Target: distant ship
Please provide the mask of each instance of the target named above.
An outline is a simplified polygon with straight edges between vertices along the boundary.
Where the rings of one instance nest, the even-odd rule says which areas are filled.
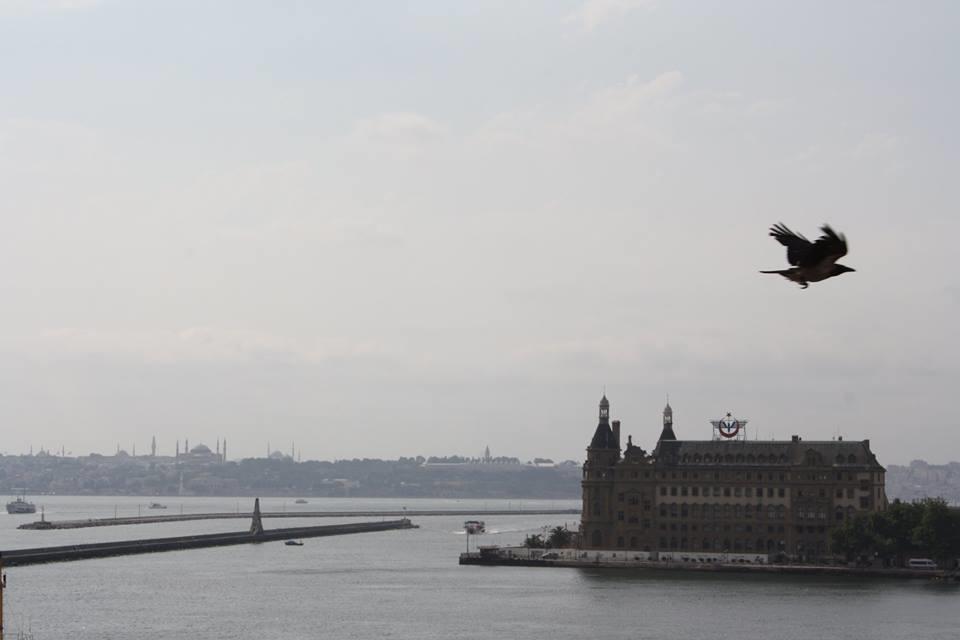
[[[151,509],[165,509],[168,507],[165,505],[160,503],[154,502],[153,502],[149,504],[148,508]]]
[[[485,533],[485,523],[482,521],[471,520],[464,522],[464,527],[465,531],[469,534],[480,534]]]
[[[305,499],[299,498],[294,501],[296,505],[297,504],[306,504],[309,502]]]
[[[8,514],[31,514],[36,512],[36,505],[25,500],[25,496],[21,495],[13,501],[7,503],[6,507]]]
[[[287,546],[303,546],[304,543],[300,540],[286,540],[284,544]]]

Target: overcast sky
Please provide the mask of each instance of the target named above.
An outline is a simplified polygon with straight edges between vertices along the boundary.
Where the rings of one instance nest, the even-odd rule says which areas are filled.
[[[125,448],[145,452],[155,434],[162,454],[172,453],[175,439],[210,445],[227,437],[231,457],[263,455],[268,443],[287,452],[294,440],[306,459],[483,453],[583,460],[604,386],[625,433],[646,449],[654,446],[667,393],[680,439],[710,438],[709,420],[729,412],[750,419],[750,436],[869,439],[882,464],[960,459],[956,394],[960,388],[960,276],[957,265],[960,146],[960,5],[953,2],[651,2],[640,0],[453,2],[248,2],[84,0],[0,0],[0,453],[62,447],[76,454]],[[812,238],[824,221],[848,235],[853,273],[802,290],[780,277],[756,273],[785,265],[785,251],[766,232],[778,220]]]

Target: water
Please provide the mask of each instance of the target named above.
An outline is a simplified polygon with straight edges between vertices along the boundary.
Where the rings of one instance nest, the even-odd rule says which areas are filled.
[[[460,517],[418,517],[421,529],[304,540],[303,548],[272,543],[92,560],[8,569],[7,631],[31,628],[37,638],[107,639],[334,638],[481,638],[541,640],[599,638],[757,639],[845,639],[956,638],[960,617],[960,586],[908,581],[642,572],[621,570],[457,566],[457,555],[467,547]],[[15,526],[34,517],[0,515],[0,549],[244,529],[245,520],[203,521],[56,531],[18,531]],[[308,505],[294,505],[291,500],[265,499],[264,510],[321,510],[425,508],[507,508],[508,501],[456,500],[311,499]],[[136,515],[138,502],[146,512],[147,499],[102,497],[42,497],[49,519],[102,517]],[[480,516],[494,533],[482,537],[484,543],[517,543],[528,533],[564,523],[564,516]],[[212,511],[250,509],[250,499],[167,498],[169,513]],[[579,501],[509,501],[509,507],[571,508]],[[337,520],[267,519],[268,528],[333,522]]]

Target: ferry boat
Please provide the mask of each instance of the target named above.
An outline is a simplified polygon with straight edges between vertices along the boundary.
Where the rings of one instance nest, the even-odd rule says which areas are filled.
[[[21,495],[13,501],[7,503],[6,507],[8,514],[31,514],[36,512],[36,507],[34,503],[28,502],[25,500],[25,496]]]
[[[304,543],[300,540],[286,540],[284,544],[287,546],[303,546]]]
[[[471,520],[464,522],[464,527],[465,531],[469,534],[480,534],[485,533],[485,523],[482,521]]]
[[[165,509],[168,507],[165,505],[160,503],[154,502],[153,502],[149,504],[148,508],[151,509]]]
[[[299,498],[295,500],[295,504],[306,504],[309,502],[305,499]]]

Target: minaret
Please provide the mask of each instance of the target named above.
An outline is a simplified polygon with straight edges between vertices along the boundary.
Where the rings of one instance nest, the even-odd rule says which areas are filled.
[[[486,446],[484,456],[484,462],[488,464],[491,460],[491,456],[489,446]]]
[[[222,455],[221,462],[226,462],[227,458],[227,442],[225,438],[224,438],[223,442]]]
[[[136,445],[134,442],[132,445],[132,457],[136,457]]]
[[[217,438],[216,445],[216,454],[219,460],[220,452],[220,440],[221,439]]]
[[[187,439],[185,439],[185,443],[184,452],[185,455],[189,453],[190,449],[189,448],[189,440]]]
[[[663,428],[658,440],[677,440],[677,439],[673,430],[673,412],[668,400],[663,412]]]
[[[604,394],[599,404],[599,420],[592,439],[587,449],[587,460],[584,465],[582,482],[583,498],[581,531],[583,548],[591,549],[614,548],[613,531],[614,526],[613,511],[614,467],[620,459],[620,449],[609,423],[609,412],[610,404]]]
[[[180,453],[179,444],[179,440],[176,440],[175,449],[175,458],[179,458]]]
[[[151,448],[151,457],[156,457],[156,440],[155,436],[152,437]]]

